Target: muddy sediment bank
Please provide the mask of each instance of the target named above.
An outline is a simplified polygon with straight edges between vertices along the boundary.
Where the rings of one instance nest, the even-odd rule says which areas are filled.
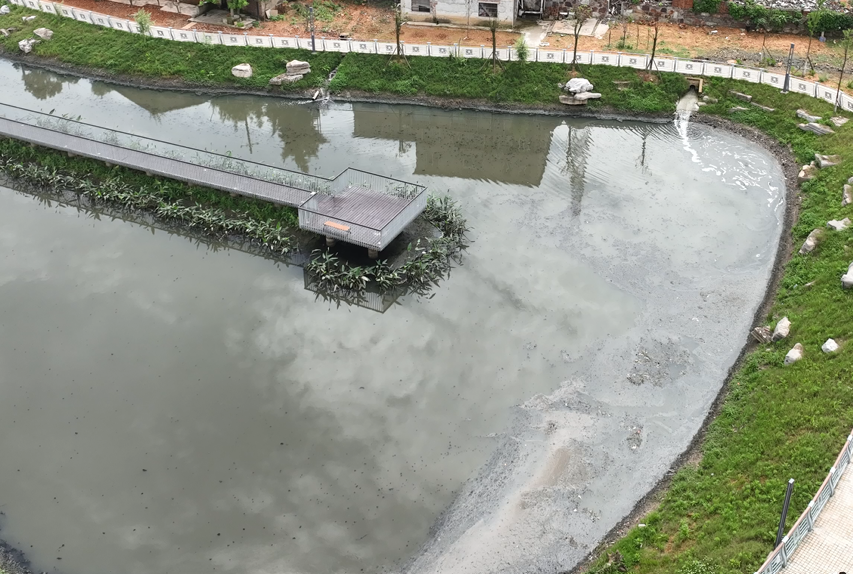
[[[616,356],[628,354],[631,360],[613,369],[587,362],[586,375],[569,377],[559,389],[526,397],[515,410],[510,427],[492,438],[498,445],[476,477],[470,479],[433,528],[434,537],[408,565],[408,572],[465,571],[473,560],[481,560],[482,572],[568,569],[590,554],[602,535],[615,536],[655,500],[673,469],[695,454],[704,429],[723,399],[725,386],[719,381],[702,381],[709,386],[697,396],[712,408],[689,413],[692,422],[680,430],[672,426],[673,418],[661,412],[647,417],[646,410],[654,411],[656,399],[644,404],[644,400],[664,387],[673,392],[693,388],[678,381],[679,372],[699,368],[698,360],[689,354],[700,345],[708,345],[737,358],[728,371],[730,377],[746,349],[746,327],[737,331],[743,335],[736,340],[717,334],[700,343],[701,335],[691,331],[676,334],[675,324],[698,303],[694,301],[664,317],[674,326],[659,333],[640,328],[624,345],[601,340],[601,355]],[[777,158],[786,182],[784,217],[780,217],[779,242],[768,271],[771,286],[761,291],[750,311],[759,319],[771,304],[782,266],[790,254],[790,227],[796,216],[796,166],[789,152],[760,133],[725,120],[697,114],[690,121],[728,130],[764,147]],[[649,492],[625,519],[626,509],[609,513],[601,508],[602,492],[588,487],[593,475],[612,469],[626,473],[631,459],[667,436],[658,433],[669,425],[689,447],[665,448],[643,464],[644,477],[635,486]],[[613,259],[628,268],[619,270],[611,264],[586,261],[597,273],[637,296],[651,296],[648,306],[659,310],[668,304],[666,295],[649,295],[642,282],[652,286],[663,280],[680,282],[672,293],[690,293],[699,286],[677,273],[652,276],[640,268],[672,263],[647,250],[635,255],[624,242],[612,252]],[[349,93],[351,101],[372,101],[509,113],[579,117],[560,107],[499,106],[468,102],[377,97]],[[523,221],[543,228],[542,234],[562,250],[579,252],[589,257],[593,249],[606,246],[573,237],[547,216],[523,213],[524,203],[513,202]],[[718,281],[698,301],[699,307],[711,306],[710,316],[748,326],[754,323],[725,310],[725,297],[737,297],[737,290],[756,290],[746,281],[733,285]],[[635,378],[620,390],[620,398],[609,402],[595,392],[596,382],[622,378],[627,371]],[[671,117],[625,115],[606,111],[582,117],[671,123]],[[570,365],[591,361],[586,350],[563,349],[563,361]],[[677,368],[672,372],[638,361],[638,351]],[[596,223],[631,225],[629,220],[607,220],[593,210],[589,217]],[[551,526],[546,537],[541,531],[543,523]],[[669,409],[687,406],[671,403]],[[596,435],[603,428],[607,438]],[[162,89],[182,89],[164,85]],[[535,353],[533,343],[527,353]]]

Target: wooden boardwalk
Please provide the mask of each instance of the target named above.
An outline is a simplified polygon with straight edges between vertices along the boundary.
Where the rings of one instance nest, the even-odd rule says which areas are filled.
[[[355,172],[376,183],[373,190],[352,183],[330,195],[298,188],[251,176],[189,162],[94,139],[0,116],[0,135],[29,143],[184,182],[256,199],[298,208],[300,228],[318,233],[368,248],[374,256],[396,238],[402,230],[422,212],[426,205],[426,188],[377,175],[350,169],[343,173]],[[335,181],[287,171],[296,178],[291,182],[306,181],[328,183],[330,190]],[[381,189],[401,186],[417,191],[404,199]],[[121,132],[89,126],[116,135]],[[72,124],[87,125],[67,120]]]
[[[298,207],[313,196],[310,192],[250,177],[136,150],[110,144],[83,137],[0,117],[0,134],[22,141],[106,162],[189,183],[288,206]]]

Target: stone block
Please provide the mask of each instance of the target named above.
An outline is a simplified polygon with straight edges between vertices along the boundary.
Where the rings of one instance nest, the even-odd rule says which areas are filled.
[[[730,91],[730,94],[736,98],[746,102],[750,102],[752,101],[752,97],[753,96],[742,93],[734,91]]]
[[[820,116],[816,116],[809,114],[806,110],[798,109],[796,113],[798,117],[805,120],[810,123],[818,122],[821,118]]]
[[[845,184],[843,188],[842,197],[842,207],[853,204],[853,187],[849,184]]]
[[[40,38],[44,40],[50,40],[53,35],[53,31],[43,27],[41,28],[35,29],[33,33]]]
[[[812,179],[817,176],[818,169],[814,162],[811,163],[802,167],[798,175],[798,182],[801,183],[808,181]]]
[[[804,350],[803,346],[798,342],[786,355],[784,359],[784,364],[789,365],[794,363],[802,359],[804,354]]]
[[[840,348],[836,341],[830,338],[822,345],[821,350],[827,354],[836,352]]]
[[[160,3],[160,10],[171,13],[179,13],[179,3],[177,2],[168,1]]]
[[[840,117],[833,117],[829,120],[837,127],[841,127],[849,121],[849,119],[848,118]]]
[[[742,111],[747,111],[748,108],[747,108],[740,106],[736,106],[729,109],[729,113],[734,113]]]
[[[818,135],[827,135],[836,133],[832,129],[826,126],[811,122],[806,124],[798,124],[799,128],[804,131],[808,131],[814,133]]]
[[[764,344],[768,343],[772,341],[772,333],[769,327],[765,326],[761,326],[754,328],[751,332],[751,336],[758,342]]]
[[[823,238],[824,233],[824,229],[814,229],[808,236],[799,250],[799,254],[807,254],[812,252],[817,246]]]
[[[840,220],[831,220],[827,222],[827,227],[836,231],[842,231],[847,228],[851,225],[851,220],[845,217],[844,219]]]
[[[762,110],[766,112],[774,112],[775,110],[776,109],[770,107],[764,106],[754,102],[751,102],[751,105]]]
[[[19,49],[26,54],[30,54],[35,44],[39,43],[39,40],[33,39],[32,38],[28,39],[22,40],[18,42]]]
[[[292,83],[301,80],[304,76],[301,74],[294,74],[284,73],[286,74],[281,74],[270,79],[269,84],[272,85],[281,85],[285,83]]]
[[[829,155],[815,154],[815,160],[820,168],[823,168],[835,166],[841,163],[842,159],[839,155]]]
[[[252,76],[252,69],[251,65],[247,63],[242,63],[244,64],[239,64],[233,67],[231,71],[233,76],[243,78],[248,78]]]
[[[841,279],[842,287],[846,289],[853,288],[853,262],[849,266],[846,274],[842,275]]]
[[[776,325],[772,334],[771,340],[775,342],[786,338],[789,334],[791,326],[791,323],[788,317],[783,317]]]

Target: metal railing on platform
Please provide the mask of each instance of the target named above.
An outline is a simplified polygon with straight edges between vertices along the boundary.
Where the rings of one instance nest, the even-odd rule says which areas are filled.
[[[762,566],[754,574],[778,574],[787,564],[801,542],[813,528],[818,516],[832,495],[844,471],[853,457],[853,433],[847,439],[833,466],[812,500],[777,548],[770,553]]]

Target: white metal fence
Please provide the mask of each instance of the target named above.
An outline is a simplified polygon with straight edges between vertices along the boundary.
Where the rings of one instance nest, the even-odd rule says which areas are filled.
[[[800,543],[813,528],[819,514],[833,494],[837,484],[853,455],[853,434],[850,434],[828,475],[807,508],[802,514],[778,547],[771,553],[755,574],[777,574],[786,566]]]
[[[760,69],[713,62],[655,56],[653,65],[654,69],[694,76],[723,77],[783,87],[784,75]],[[265,36],[261,35],[215,33],[151,26],[148,34],[153,37],[176,41],[242,46],[312,49],[310,38]],[[552,50],[544,48],[530,48],[531,61],[570,64],[574,60],[581,64],[595,64],[644,69],[651,55],[615,52],[579,51],[576,55],[570,50]],[[131,33],[140,33],[139,26],[133,21],[116,18],[80,9],[60,3],[46,2],[42,0],[10,0],[13,4]],[[429,42],[425,44],[404,44],[404,54],[412,56],[492,58],[491,46],[436,45]],[[314,45],[317,51],[351,52],[377,54],[393,54],[396,48],[396,44],[375,40],[346,40],[317,38]],[[833,104],[837,101],[842,110],[853,112],[853,95],[825,85],[791,77],[790,91],[815,97]],[[512,46],[497,48],[497,57],[504,61],[517,59],[516,52]]]

